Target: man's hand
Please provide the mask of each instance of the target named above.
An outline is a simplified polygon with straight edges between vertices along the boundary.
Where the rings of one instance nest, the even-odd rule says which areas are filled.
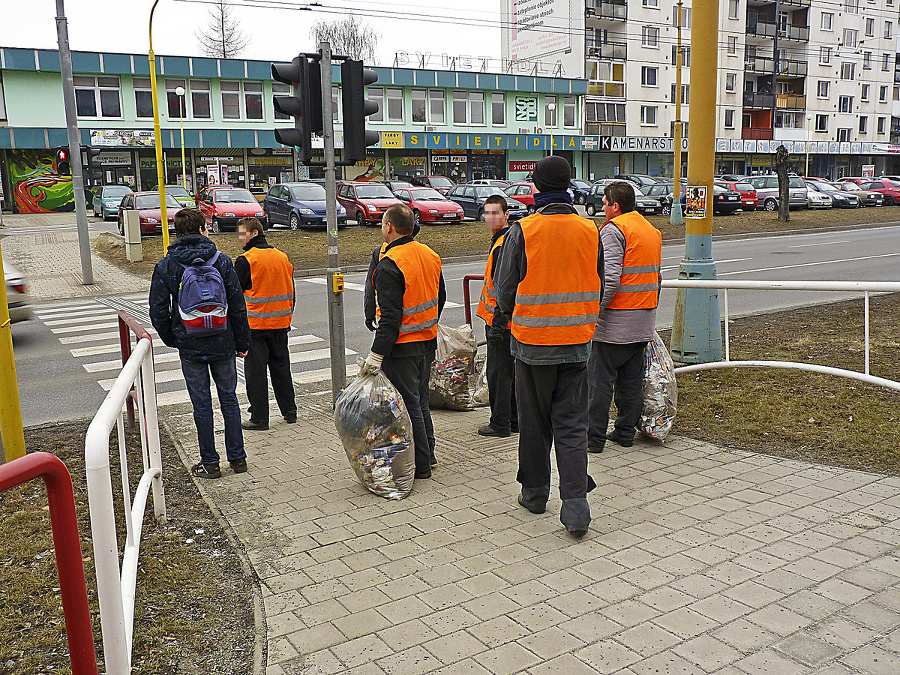
[[[236,353],[237,357],[244,358],[247,356],[248,352],[246,351],[240,352],[240,351]]]
[[[366,319],[365,324],[365,325],[369,331],[373,332],[376,330],[377,326],[376,320],[374,319]]]
[[[380,371],[383,360],[383,356],[370,351],[363,364],[360,370],[360,374],[366,376],[372,376],[377,375]]]
[[[500,341],[504,339],[505,328],[497,326],[492,325],[487,327],[486,336],[488,341]]]

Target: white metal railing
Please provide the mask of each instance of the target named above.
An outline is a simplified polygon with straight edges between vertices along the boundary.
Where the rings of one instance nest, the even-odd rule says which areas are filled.
[[[662,281],[662,288],[718,289],[723,291],[724,319],[724,361],[688,365],[677,367],[674,372],[679,373],[734,367],[764,367],[794,369],[840,376],[874,384],[900,391],[900,381],[870,375],[870,332],[869,328],[870,292],[900,292],[900,282],[809,281],[738,281],[673,279]],[[864,371],[860,372],[841,368],[800,362],[756,360],[730,360],[729,309],[728,290],[765,290],[855,292],[863,292],[864,336]]]
[[[131,657],[137,564],[144,513],[149,492],[152,487],[154,512],[158,522],[165,522],[166,513],[163,486],[152,343],[146,335],[140,339],[88,428],[85,445],[85,456],[89,506],[95,563],[105,663],[108,675],[125,675],[131,672]],[[131,395],[131,388],[135,389],[143,465],[143,473],[133,497],[129,486],[123,407]],[[117,428],[126,533],[121,572],[112,492],[109,439],[114,424]]]

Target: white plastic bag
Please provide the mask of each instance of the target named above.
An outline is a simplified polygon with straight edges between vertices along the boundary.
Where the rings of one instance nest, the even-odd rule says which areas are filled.
[[[480,366],[477,370],[477,374],[475,384],[475,388],[472,397],[473,405],[477,407],[482,406],[486,406],[490,404],[490,400],[487,377],[487,360],[485,357],[481,362]]]
[[[677,383],[674,370],[674,363],[665,345],[659,335],[655,332],[653,341],[648,342],[644,356],[645,362],[643,384],[643,408],[639,427],[642,433],[649,437],[663,441],[670,431],[675,419],[677,404]]]
[[[473,409],[472,392],[475,387],[475,356],[477,345],[473,329],[470,325],[464,324],[456,329],[437,324],[437,346],[435,359],[432,365],[429,386],[430,394],[429,401],[431,407],[458,410],[469,410]]]

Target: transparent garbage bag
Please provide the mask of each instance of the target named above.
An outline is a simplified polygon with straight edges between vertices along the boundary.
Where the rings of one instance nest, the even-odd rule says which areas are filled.
[[[645,352],[645,364],[643,382],[643,408],[639,427],[642,433],[649,437],[663,441],[670,431],[675,419],[677,404],[677,384],[674,363],[665,345],[659,335],[655,332],[653,341],[648,342]]]
[[[364,486],[374,493],[390,499],[403,499],[412,489],[415,473],[415,463],[412,425],[401,395],[381,371],[375,375],[359,375],[342,391],[335,404],[335,425],[351,466]]]
[[[477,374],[474,391],[472,395],[472,401],[474,406],[486,406],[490,404],[487,376],[487,360],[484,356],[477,369]],[[476,357],[478,359],[483,357]]]
[[[472,326],[464,324],[455,329],[438,324],[436,357],[432,365],[429,385],[430,393],[429,399],[431,407],[455,410],[470,410],[474,407],[472,397],[476,382],[475,359],[477,344]]]

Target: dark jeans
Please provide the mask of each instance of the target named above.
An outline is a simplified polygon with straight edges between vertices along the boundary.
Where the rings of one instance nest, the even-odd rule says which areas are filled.
[[[243,441],[239,403],[236,394],[237,374],[235,357],[231,357],[206,363],[190,361],[182,358],[181,364],[187,388],[193,407],[193,415],[197,429],[201,463],[214,464],[219,463],[219,455],[215,448],[212,402],[210,387],[210,372],[216,385],[220,405],[225,425],[225,435],[226,457],[230,461],[246,458]]]
[[[247,393],[250,405],[249,409],[251,422],[269,422],[269,403],[268,384],[266,371],[268,367],[277,404],[283,417],[296,417],[297,411],[288,350],[288,328],[271,330],[250,330],[251,342],[244,366],[244,370]]]
[[[501,339],[492,339],[489,335],[487,342],[487,377],[491,412],[490,425],[496,429],[507,431],[511,426],[518,426],[518,420],[515,390],[515,360],[510,351],[510,331],[505,330]]]
[[[616,432],[621,437],[630,439],[634,437],[643,407],[643,387],[644,353],[647,343],[614,344],[594,341],[592,345],[591,357],[588,363],[589,395],[589,425],[588,436],[591,444],[605,444],[609,421],[610,404],[614,399],[617,407]]]
[[[536,496],[539,492],[545,502],[549,494],[551,474],[550,463],[551,444],[555,445],[561,500],[584,499],[589,491],[596,487],[587,472],[587,409],[585,404],[587,396],[586,362],[551,365],[530,365],[515,359],[516,387],[520,431],[518,448],[519,464],[517,478],[527,499],[530,495],[535,496],[534,503],[541,500]]]
[[[435,442],[433,425],[429,405],[429,385],[431,365],[434,359],[434,351],[429,354],[396,358],[388,356],[383,359],[382,370],[401,395],[403,399],[412,422],[415,448],[416,473],[427,473],[431,471],[431,459],[434,454]]]

